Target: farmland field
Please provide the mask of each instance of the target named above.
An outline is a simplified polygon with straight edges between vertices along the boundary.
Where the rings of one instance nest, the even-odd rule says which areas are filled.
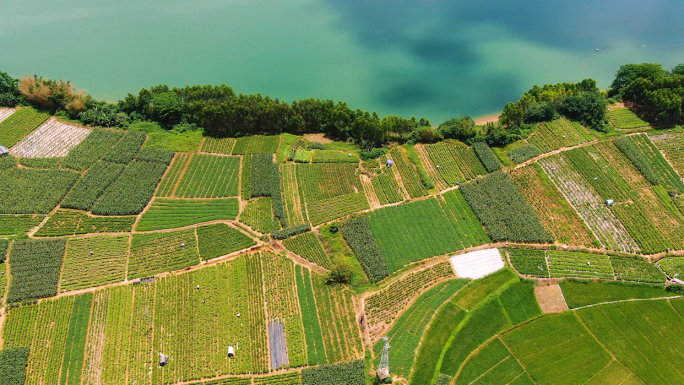
[[[139,214],[146,206],[154,194],[154,192],[168,165],[162,163],[150,162],[140,162],[134,161],[124,169],[120,176],[105,189],[93,206],[91,210],[93,214],[100,215],[124,215]]]
[[[231,154],[234,145],[236,141],[234,138],[221,138],[205,137],[199,152],[215,153],[220,154]]]
[[[11,236],[13,235],[24,234],[41,223],[45,216],[39,215],[0,215],[0,235],[7,235]]]
[[[280,140],[280,136],[254,136],[250,137],[246,137],[238,138],[232,150],[232,155],[241,155],[261,153],[267,153],[272,154],[277,151]]]
[[[93,233],[111,233],[130,232],[136,219],[134,216],[116,217],[96,217],[87,215],[81,212],[75,211],[58,210],[48,218],[48,220],[36,231],[35,236],[42,237],[73,235]]]
[[[472,148],[459,142],[452,142],[447,141],[431,145],[424,145],[433,164],[447,184],[451,186],[473,179],[479,175],[485,175],[487,172]]]
[[[610,110],[607,114],[607,117],[610,124],[614,127],[618,129],[629,129],[645,127],[649,126],[649,123],[645,121],[640,118],[633,112],[627,108],[619,108]]]
[[[211,225],[196,228],[197,234],[199,251],[200,255],[203,260],[208,260],[232,253],[236,251],[248,248],[257,244],[253,239],[227,224],[219,223]]]
[[[387,171],[377,175],[371,179],[372,185],[379,200],[380,204],[384,205],[399,202],[405,200],[401,189],[391,171]]]
[[[359,160],[358,155],[349,153],[345,151],[331,150],[313,150],[312,163],[351,163],[358,164]]]
[[[545,153],[565,147],[570,147],[593,140],[592,136],[585,128],[574,122],[562,118],[551,122],[539,123],[537,126],[537,131],[529,138],[529,142],[533,144],[543,153]]]
[[[128,279],[139,278],[154,275],[162,272],[178,270],[200,263],[194,229],[169,232],[134,234],[132,238],[129,258],[128,273]]]
[[[79,175],[75,172],[63,170],[44,170],[11,168],[0,172],[0,178],[3,182],[0,186],[0,214],[47,214],[56,206],[78,179]]]
[[[61,266],[66,244],[65,239],[34,240],[29,239],[25,240],[18,240],[13,243],[10,255],[11,267],[10,284],[6,302],[12,303],[17,302],[26,302],[56,295]]]
[[[570,245],[578,245],[591,246],[596,238],[549,178],[537,164],[515,169],[510,174],[512,179],[516,184],[528,203],[539,217],[545,228],[549,230],[558,241]]]
[[[559,284],[569,308],[574,308],[601,303],[624,300],[659,298],[672,296],[673,294],[660,287],[656,287],[643,285],[626,285],[618,282],[574,281],[564,281]]]
[[[427,195],[427,191],[426,187],[423,183],[415,165],[409,161],[403,148],[399,147],[390,151],[391,158],[394,162],[394,166],[399,172],[404,187],[411,198],[414,198]]]
[[[680,131],[676,133],[668,133],[657,136],[648,136],[658,149],[663,152],[665,157],[679,173],[680,176],[684,175],[684,134]]]
[[[461,238],[464,234],[455,229],[450,220],[451,213],[445,214],[436,198],[430,198],[425,200],[418,201],[376,210],[368,216],[368,222],[373,236],[376,240],[383,257],[386,261],[390,273],[398,270],[409,263],[459,250],[464,248]]]
[[[316,233],[312,231],[283,240],[283,245],[296,254],[320,266],[328,269],[332,269],[332,263]]]
[[[520,191],[507,174],[499,172],[463,185],[461,190],[465,199],[472,208],[478,218],[487,229],[488,236],[494,241],[515,241],[544,243],[553,241],[553,235],[543,227],[537,214],[526,202]]]
[[[265,234],[280,229],[280,223],[278,219],[274,218],[272,206],[272,198],[266,197],[250,199],[240,215],[240,221],[255,230]]]
[[[284,213],[288,225],[293,226],[303,224],[308,222],[304,208],[304,202],[302,194],[301,196],[300,184],[298,180],[297,166],[293,165],[280,165],[281,185],[281,193]]]
[[[217,198],[237,196],[238,192],[240,161],[239,157],[220,156],[201,154],[179,154],[161,184],[156,196],[165,197],[188,198]]]
[[[142,216],[136,227],[136,231],[146,231],[166,229],[182,227],[199,223],[217,220],[234,220],[237,216],[239,209],[239,205],[237,199],[233,198],[220,199],[194,200],[155,198],[150,207]]]
[[[67,241],[66,252],[60,285],[61,292],[105,285],[109,283],[124,281],[125,277],[129,243],[129,235],[103,236],[79,238],[72,238]]]
[[[104,156],[119,139],[123,136],[124,132],[119,130],[112,130],[96,128],[77,146],[72,149],[64,159],[63,166],[81,171],[87,169]]]
[[[415,353],[423,332],[427,327],[434,313],[444,303],[465,284],[466,280],[450,280],[438,284],[425,292],[399,317],[386,335],[389,337],[389,344],[395,348],[390,350],[389,356],[392,363],[392,370],[407,379],[414,365]],[[385,342],[380,340],[373,345],[376,358],[380,353]]]
[[[125,168],[124,164],[101,161],[91,167],[76,183],[64,199],[61,205],[62,207],[89,211],[99,197],[113,182],[117,180]]]
[[[60,122],[53,118],[49,120],[12,148],[15,154],[22,157],[32,158],[62,157],[67,155],[71,149],[75,147],[83,141],[91,132],[91,130],[73,125]]]
[[[49,115],[30,108],[22,108],[5,118],[0,123],[0,143],[7,148],[11,148],[13,146],[38,127],[46,120],[49,118]]]
[[[146,139],[146,134],[142,131],[128,131],[123,136],[109,151],[103,158],[103,160],[110,162],[126,164],[130,163],[135,158]]]
[[[618,251],[631,252],[639,248],[624,226],[602,200],[596,191],[572,166],[565,158],[557,154],[543,159],[539,163],[546,173],[553,181],[569,202],[577,211],[587,225],[606,248]]]

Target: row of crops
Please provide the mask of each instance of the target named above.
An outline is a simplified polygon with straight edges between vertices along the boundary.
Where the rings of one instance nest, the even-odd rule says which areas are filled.
[[[380,337],[385,330],[385,325],[392,324],[394,320],[407,306],[413,299],[424,291],[443,279],[454,278],[454,274],[450,263],[445,261],[421,270],[412,273],[374,293],[365,298],[364,304],[364,308],[369,336],[374,340]]]
[[[615,280],[633,282],[663,284],[667,281],[667,276],[657,265],[636,257],[622,257],[588,253],[547,250],[513,250],[508,250],[511,262],[520,274],[544,278],[569,278]]]
[[[160,185],[156,195],[160,197],[193,198],[215,198],[232,197],[238,195],[240,161],[238,157],[183,153],[177,155],[167,175]]]
[[[241,256],[229,262],[211,266],[185,274],[164,276],[151,283],[119,286],[79,296],[69,296],[11,309],[3,329],[4,353],[16,354],[9,349],[31,347],[31,358],[28,363],[28,379],[45,383],[144,383],[160,384],[229,375],[266,373],[269,369],[266,323],[276,318],[285,324],[285,334],[291,367],[350,361],[362,357],[363,349],[354,314],[353,296],[343,287],[325,285],[323,277],[309,273],[308,269],[296,266],[287,258],[267,252]],[[270,376],[254,378],[255,383],[299,384],[299,372],[291,372]],[[84,239],[66,252],[74,251],[75,263],[84,250],[97,248]],[[168,356],[169,362],[163,368],[156,364],[161,353]],[[227,358],[227,346],[235,347],[235,357]],[[115,242],[119,237],[108,237],[108,242]],[[366,378],[361,363],[361,378]]]

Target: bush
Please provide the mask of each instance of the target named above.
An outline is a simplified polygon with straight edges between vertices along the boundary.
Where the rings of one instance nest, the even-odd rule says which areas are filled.
[[[385,148],[375,148],[369,151],[361,151],[360,155],[362,160],[367,160],[376,159],[387,154],[388,150]]]
[[[285,239],[311,230],[311,226],[308,224],[300,224],[302,225],[293,226],[291,227],[273,231],[272,236],[276,239]]]
[[[592,92],[585,92],[578,96],[569,96],[560,104],[558,109],[561,114],[572,120],[578,121],[585,126],[603,132],[607,131],[607,120],[606,116],[607,110],[607,104],[605,99],[601,94]]]
[[[318,142],[310,142],[308,146],[308,148],[314,150],[312,149],[325,150],[326,148],[327,147],[323,144]]]

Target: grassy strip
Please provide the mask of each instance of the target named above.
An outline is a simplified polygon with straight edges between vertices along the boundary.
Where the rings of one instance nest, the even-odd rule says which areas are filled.
[[[63,359],[60,381],[60,385],[79,385],[81,382],[81,377],[84,359],[86,339],[90,316],[90,311],[93,295],[92,293],[87,293],[75,298],[73,307],[72,314],[66,341],[65,353]]]
[[[645,285],[630,285],[612,282],[574,281],[564,281],[559,284],[569,308],[575,308],[600,303],[631,299],[645,299],[674,296],[673,294],[660,287],[649,286]]]

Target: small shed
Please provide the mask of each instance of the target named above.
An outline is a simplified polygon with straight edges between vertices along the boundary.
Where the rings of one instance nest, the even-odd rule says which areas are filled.
[[[387,166],[388,168],[392,166],[394,163],[395,162],[391,159],[388,159],[387,162]]]
[[[234,349],[232,346],[229,346],[228,349],[228,357],[233,357],[235,356]]]
[[[615,204],[613,203],[615,203],[613,199],[610,199],[606,200],[606,205],[611,206]]]
[[[159,365],[161,366],[165,366],[167,363],[168,359],[167,355],[163,354],[160,354]]]
[[[3,156],[9,154],[9,150],[5,147],[1,145],[0,146],[0,156]]]

